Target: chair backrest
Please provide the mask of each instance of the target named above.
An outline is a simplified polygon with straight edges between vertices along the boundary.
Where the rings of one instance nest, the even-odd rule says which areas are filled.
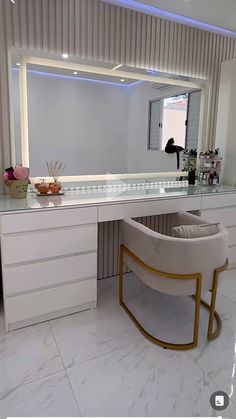
[[[228,234],[224,227],[220,225],[219,232],[213,235],[205,237],[189,239],[177,238],[160,234],[130,219],[127,219],[122,222],[122,243],[133,253],[147,265],[160,271],[172,274],[188,274],[201,273],[203,279],[202,290],[211,290],[214,270],[224,265],[227,257],[228,241]],[[131,268],[147,285],[166,293],[182,295],[192,295],[195,291],[196,281],[186,280],[180,281],[165,279],[156,275],[149,273],[130,258],[125,258]],[[186,225],[187,217],[191,222],[188,224],[204,224],[207,222],[199,217],[190,215],[190,219],[187,213],[180,213],[178,218],[181,222],[184,218]]]

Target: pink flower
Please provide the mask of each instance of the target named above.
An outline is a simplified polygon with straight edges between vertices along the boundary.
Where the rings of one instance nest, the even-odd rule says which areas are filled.
[[[18,165],[16,165],[14,169],[14,175],[17,180],[24,180],[28,178],[29,176],[29,168]]]
[[[4,180],[14,180],[16,179],[14,175],[14,171],[13,168],[10,168],[6,170],[3,175]]]

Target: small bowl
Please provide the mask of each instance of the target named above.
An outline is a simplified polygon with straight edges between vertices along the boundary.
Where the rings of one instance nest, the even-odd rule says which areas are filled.
[[[49,188],[53,195],[54,194],[59,194],[62,188],[61,184],[58,182],[54,182],[49,184]]]
[[[43,182],[39,183],[36,183],[35,186],[36,190],[37,189],[40,194],[47,194],[49,191],[49,185],[47,183]]]

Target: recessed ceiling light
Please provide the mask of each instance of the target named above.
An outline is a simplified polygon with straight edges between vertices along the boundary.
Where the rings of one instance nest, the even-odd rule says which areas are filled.
[[[20,66],[20,62],[17,62],[16,65],[19,66]]]
[[[62,56],[65,60],[66,59],[70,56],[66,53],[63,53]]]
[[[124,82],[126,80],[124,79],[120,79],[121,82]]]
[[[76,75],[79,73],[76,71],[74,71],[73,74]]]

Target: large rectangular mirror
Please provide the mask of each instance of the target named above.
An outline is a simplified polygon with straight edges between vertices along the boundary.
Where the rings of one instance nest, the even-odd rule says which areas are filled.
[[[115,65],[94,63],[55,57],[33,57],[32,51],[12,51],[12,86],[14,125],[15,158],[17,162],[29,163],[32,177],[44,177],[48,175],[46,161],[56,160],[66,163],[64,175],[69,176],[113,174],[128,173],[176,172],[176,155],[164,153],[165,145],[170,137],[174,138],[176,144],[186,149],[198,149],[204,134],[204,98],[206,87],[205,81],[169,74],[160,73],[150,70],[143,70],[126,67],[120,64]]]

